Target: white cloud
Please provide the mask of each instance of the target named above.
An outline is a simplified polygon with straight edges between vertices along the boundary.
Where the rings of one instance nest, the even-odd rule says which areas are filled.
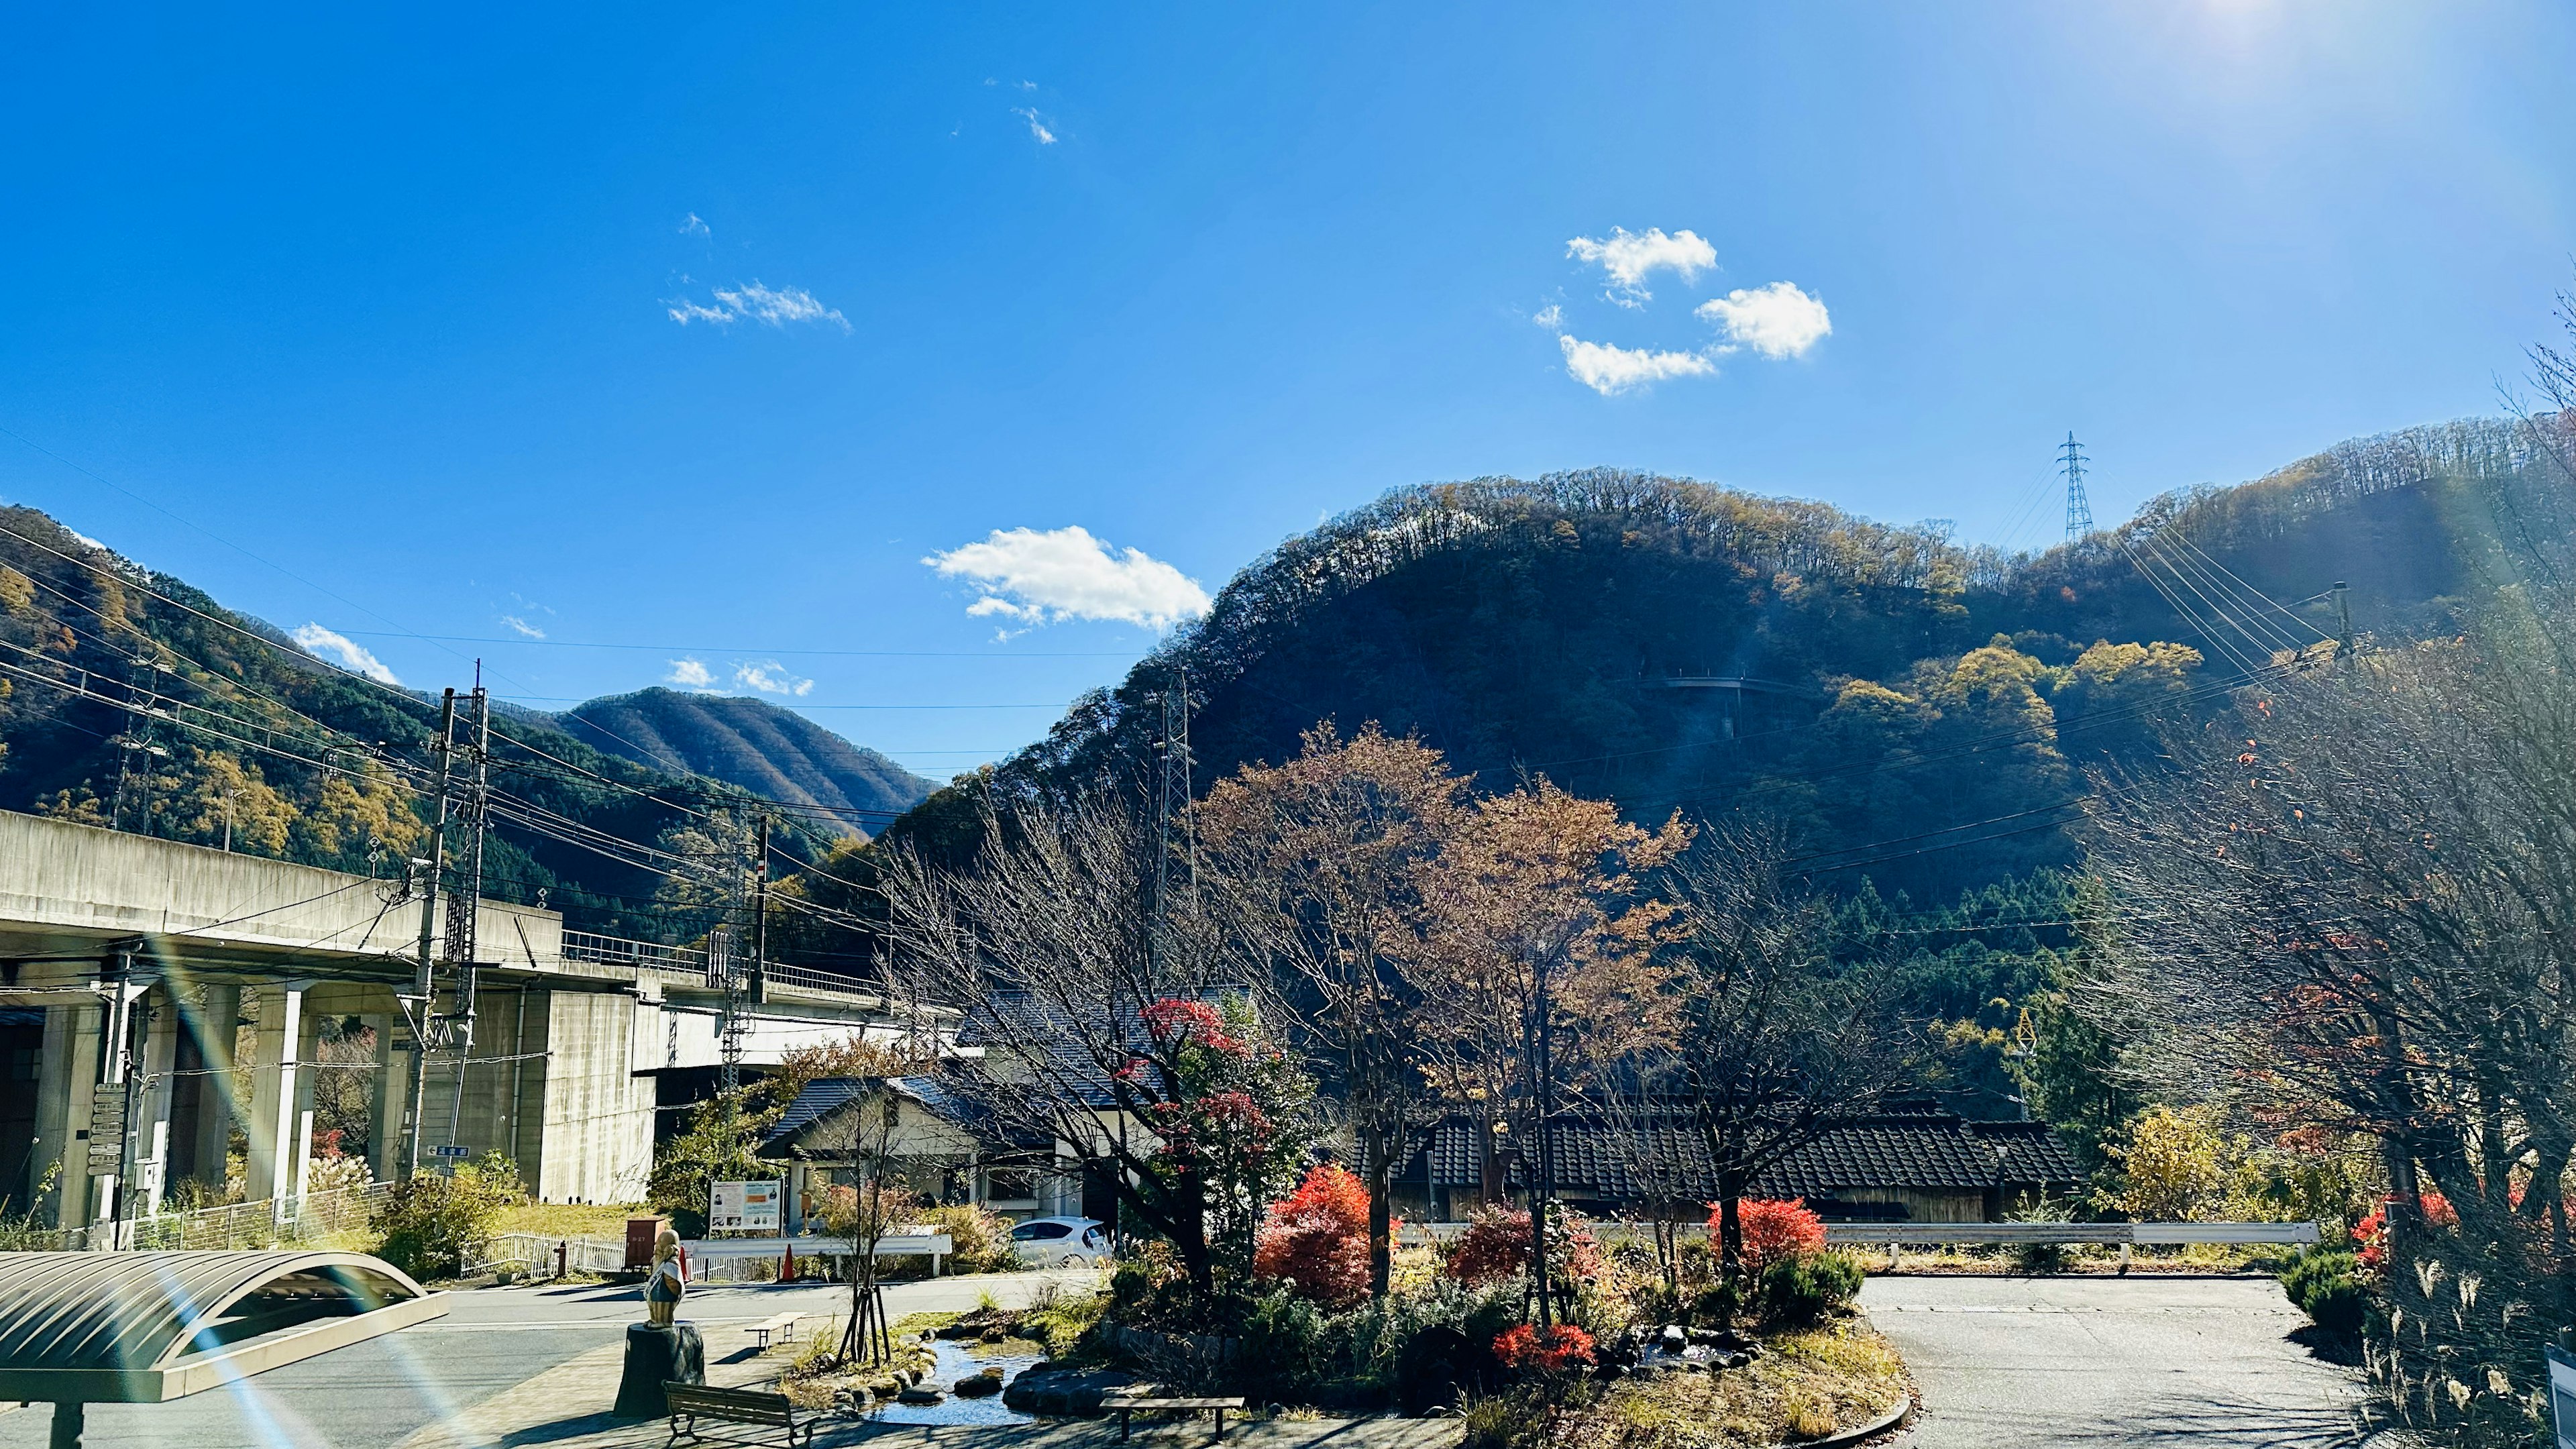
[[[1015,108],[1012,113],[1026,120],[1033,138],[1041,145],[1055,145],[1058,138],[1038,111],[1028,108]]]
[[[824,322],[850,333],[850,325],[840,310],[827,308],[808,291],[793,287],[771,289],[756,281],[733,288],[716,288],[713,293],[717,306],[710,307],[682,298],[665,303],[670,317],[682,325],[701,320],[724,326],[747,318],[778,329],[790,322]]]
[[[1550,331],[1558,330],[1563,324],[1563,315],[1561,305],[1551,304],[1532,316],[1532,322],[1537,326]]]
[[[677,229],[680,234],[711,238],[711,228],[696,214],[691,211]]]
[[[967,579],[982,592],[966,611],[973,617],[1004,617],[1032,625],[1069,620],[1117,620],[1160,630],[1207,613],[1211,602],[1201,587],[1174,567],[1131,547],[1118,553],[1077,525],[1043,532],[1027,528],[994,531],[986,540],[925,557],[922,562],[944,577]]]
[[[715,686],[715,676],[702,661],[692,657],[671,660],[669,673],[665,676],[664,683],[690,690],[712,690]]]
[[[1581,341],[1569,335],[1559,335],[1568,374],[1606,397],[1675,377],[1714,374],[1716,367],[1707,357],[1696,353],[1624,349],[1613,345]]]
[[[317,657],[333,658],[345,668],[387,685],[398,685],[400,681],[393,672],[369,651],[340,633],[314,622],[295,628],[290,635],[294,642]]]
[[[1727,297],[1710,300],[1695,310],[1695,315],[1722,329],[1728,340],[1727,350],[1745,346],[1770,359],[1803,355],[1832,330],[1825,304],[1784,280],[1753,289],[1735,289]]]
[[[547,637],[544,630],[515,615],[504,615],[499,617],[499,622],[513,631],[526,638],[534,640],[542,640]]]
[[[737,683],[760,692],[800,697],[809,694],[814,685],[814,680],[790,674],[775,660],[759,662],[741,662],[735,667],[734,676]]]
[[[1716,266],[1714,247],[1687,228],[1669,236],[1657,227],[1638,235],[1616,227],[1607,239],[1576,237],[1567,243],[1567,254],[1583,262],[1601,266],[1613,287],[1603,295],[1622,306],[1636,307],[1652,297],[1643,284],[1649,275],[1659,269],[1673,269],[1687,285],[1703,270]]]

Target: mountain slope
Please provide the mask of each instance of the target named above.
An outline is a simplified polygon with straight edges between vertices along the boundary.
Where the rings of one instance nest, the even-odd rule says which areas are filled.
[[[912,807],[937,787],[877,752],[859,747],[799,714],[755,698],[689,694],[657,687],[589,701],[557,717],[558,726],[598,749],[658,769],[684,771],[732,783],[766,799],[868,816],[870,826]]]
[[[0,809],[31,810],[77,821],[354,872],[393,876],[426,839],[438,707],[432,698],[328,666],[260,620],[231,612],[182,580],[142,568],[27,507],[0,507]],[[490,896],[553,905],[579,928],[658,940],[691,941],[738,904],[701,869],[678,879],[665,863],[749,850],[752,797],[740,787],[634,763],[599,751],[541,718],[504,708],[494,710],[494,826],[487,843],[482,889]],[[781,820],[781,849],[810,860],[831,843],[801,819]]]
[[[2334,587],[2344,581],[2355,631],[2395,639],[2443,628],[2462,605],[2575,538],[2565,481],[2510,423],[2471,421],[2346,444],[2250,484],[2167,494],[2120,528],[2032,557],[1956,547],[1936,532],[1881,525],[1825,506],[1610,470],[1406,488],[1284,544],[1230,580],[1210,612],[999,769],[992,790],[1053,795],[1151,759],[1163,689],[1187,678],[1199,788],[1246,762],[1284,759],[1319,719],[1418,734],[1493,790],[1529,772],[1619,803],[1636,819],[1751,812],[1784,822],[1823,873],[1931,898],[2076,857],[2068,822],[2094,765],[2153,765],[2157,724],[2211,711],[2233,685],[2269,672],[2273,648],[2341,632]],[[892,832],[949,859],[973,846],[975,800],[945,790]],[[2267,598],[2227,598],[2232,575]]]

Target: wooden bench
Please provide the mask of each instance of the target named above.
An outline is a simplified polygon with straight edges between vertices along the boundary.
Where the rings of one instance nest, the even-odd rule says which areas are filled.
[[[817,1422],[798,1423],[792,1403],[782,1394],[669,1382],[663,1385],[672,1428],[667,1447],[713,1441],[744,1444],[766,1444],[773,1441],[723,1434],[707,1435],[696,1428],[699,1419],[782,1430],[786,1449],[798,1449],[800,1434],[805,1449],[810,1449]]]
[[[773,1337],[786,1341],[792,1341],[795,1328],[802,1315],[792,1312],[779,1314],[750,1328],[749,1332],[757,1338],[757,1350],[765,1353],[771,1346]]]
[[[1214,1441],[1222,1441],[1225,1412],[1230,1409],[1240,1412],[1247,1402],[1241,1397],[1188,1397],[1141,1393],[1113,1392],[1102,1397],[1103,1409],[1117,1412],[1120,1416],[1122,1441],[1129,1437],[1132,1425],[1132,1413],[1137,1409],[1186,1411],[1211,1410],[1214,1416]]]

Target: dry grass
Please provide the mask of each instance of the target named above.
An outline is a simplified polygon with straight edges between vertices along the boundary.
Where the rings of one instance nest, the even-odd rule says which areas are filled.
[[[650,1210],[632,1205],[558,1204],[530,1202],[504,1209],[495,1232],[532,1234],[560,1238],[588,1237],[623,1241],[627,1217],[646,1214]]]
[[[1812,1438],[1865,1423],[1886,1411],[1909,1388],[1903,1363],[1888,1342],[1859,1320],[1846,1320],[1809,1332],[1767,1339],[1765,1356],[1746,1368],[1710,1375],[1664,1375],[1650,1381],[1618,1381],[1593,1405],[1558,1427],[1556,1442],[1570,1449],[1758,1449]]]

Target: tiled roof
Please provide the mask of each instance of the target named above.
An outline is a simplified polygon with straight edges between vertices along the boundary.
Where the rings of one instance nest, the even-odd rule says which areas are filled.
[[[1969,1127],[2002,1157],[1999,1181],[2007,1187],[2030,1185],[2058,1186],[2081,1183],[2086,1175],[2063,1139],[2042,1122],[1991,1122],[1971,1121]]]
[[[1878,1115],[1831,1128],[1819,1139],[1757,1177],[1751,1190],[1759,1196],[1829,1198],[1839,1193],[1870,1190],[1981,1191],[1992,1186],[2070,1187],[2084,1178],[2064,1144],[2045,1123],[1971,1123],[1943,1111]],[[1626,1126],[1577,1119],[1558,1121],[1552,1128],[1558,1190],[1571,1197],[1633,1202],[1647,1197],[1647,1164],[1662,1163],[1690,1198],[1714,1198],[1717,1183],[1698,1133],[1679,1120]],[[1478,1186],[1481,1171],[1474,1123],[1452,1121],[1441,1126],[1428,1150],[1432,1186],[1457,1188]],[[1395,1179],[1401,1185],[1421,1184],[1427,1164],[1419,1152]],[[1526,1164],[1514,1152],[1507,1177],[1513,1187],[1526,1186]]]
[[[820,1123],[854,1100],[883,1088],[913,1101],[934,1115],[980,1136],[993,1137],[990,1111],[959,1083],[942,1073],[887,1078],[863,1077],[822,1078],[806,1084],[761,1144],[757,1154],[765,1158],[793,1156],[804,1144],[802,1138]]]

